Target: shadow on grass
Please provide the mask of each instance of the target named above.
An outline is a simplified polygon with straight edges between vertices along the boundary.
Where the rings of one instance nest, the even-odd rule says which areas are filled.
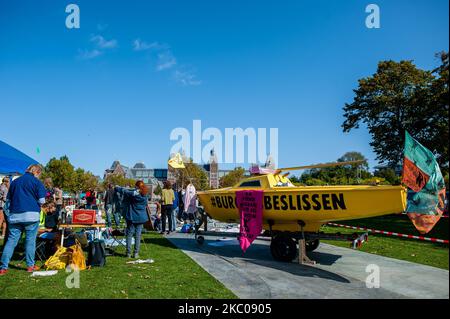
[[[230,270],[241,271],[242,262],[248,263],[292,274],[301,277],[313,277],[331,280],[342,283],[351,283],[348,279],[337,274],[320,269],[313,266],[303,265],[299,265],[298,261],[288,262],[283,262],[275,261],[271,256],[269,246],[255,242],[244,255],[239,245],[228,245],[220,247],[214,247],[207,244],[216,242],[216,240],[206,239],[204,243],[200,245],[192,238],[180,238],[168,237],[177,247],[186,251],[190,251],[203,254],[202,261],[203,264],[209,264],[212,268],[217,260],[216,258],[220,258],[228,262],[230,266]],[[321,264],[331,265],[343,256],[325,253],[315,252],[314,254],[308,253],[312,258]],[[211,255],[210,259],[207,255]],[[253,274],[257,275],[257,271]]]
[[[152,237],[154,238],[143,238],[143,243],[146,244],[152,244],[167,248],[176,249],[178,248],[168,240],[165,238],[158,238]]]

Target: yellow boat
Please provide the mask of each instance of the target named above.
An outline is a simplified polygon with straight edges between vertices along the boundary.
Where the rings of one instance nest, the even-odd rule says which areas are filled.
[[[289,261],[296,256],[296,240],[300,234],[308,234],[304,237],[307,251],[311,251],[319,246],[319,237],[310,235],[317,234],[321,226],[329,222],[365,218],[403,212],[406,208],[407,202],[407,188],[402,186],[360,185],[322,186],[294,186],[283,171],[316,167],[325,167],[352,164],[357,162],[340,163],[323,164],[282,169],[273,172],[260,174],[245,179],[232,187],[198,192],[199,200],[206,214],[212,219],[224,222],[239,223],[240,219],[239,213],[236,203],[236,192],[244,190],[263,190],[264,194],[263,211],[263,229],[269,230],[272,238],[271,248],[272,254],[276,260]]]
[[[303,230],[309,232],[318,232],[321,225],[334,221],[365,218],[403,212],[406,208],[406,188],[399,186],[372,186],[368,185],[360,186],[309,186],[295,187],[287,177],[271,174],[246,178],[233,187],[207,191],[197,193],[206,213],[212,218],[219,221],[239,223],[239,212],[236,206],[236,191],[262,189],[264,193],[263,228],[269,230],[269,220],[272,225],[272,230],[289,231],[299,231],[298,221],[302,220],[305,224]]]
[[[358,219],[403,212],[406,208],[406,201],[407,189],[401,186],[372,186],[368,185],[360,186],[309,186],[295,187],[288,178],[280,175],[268,174],[246,178],[233,187],[200,192],[198,194],[200,202],[209,216],[218,221],[239,223],[240,219],[236,203],[236,191],[249,190],[264,190],[263,228],[269,230],[270,224],[272,230],[285,231],[299,231],[298,220],[304,221],[304,232],[317,232],[322,225],[334,221]]]

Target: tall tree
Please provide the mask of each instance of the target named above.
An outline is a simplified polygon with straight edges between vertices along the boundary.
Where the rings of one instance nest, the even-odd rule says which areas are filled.
[[[52,157],[45,167],[41,178],[43,180],[48,177],[51,177],[54,185],[66,191],[72,192],[83,191],[97,188],[98,184],[98,180],[91,172],[87,172],[80,168],[75,169],[67,156],[63,156],[58,159]]]
[[[50,160],[44,168],[43,174],[40,176],[43,180],[48,177],[52,178],[53,184],[58,187],[68,191],[74,191],[76,178],[74,167],[67,156],[63,156],[58,159],[56,158],[51,158]]]
[[[185,168],[181,169],[176,169],[176,179],[178,185],[185,185],[190,180],[197,190],[205,190],[209,189],[208,177],[206,171],[200,166],[192,162],[192,160],[184,162]]]
[[[369,169],[367,160],[364,155],[358,152],[347,152],[336,161],[339,162],[345,162],[349,161],[362,160],[363,164],[353,164],[342,166],[337,166],[324,168],[318,169],[320,168],[306,170],[300,177],[300,182],[307,185],[318,185],[327,184],[331,185],[354,184],[360,183],[364,180],[372,177],[371,173],[367,170]]]
[[[78,168],[75,171],[75,186],[73,190],[74,191],[86,191],[90,189],[97,189],[99,185],[98,186],[98,181],[96,177],[90,172],[85,171],[84,169]]]
[[[118,174],[109,174],[106,178],[103,183],[104,188],[106,188],[107,184],[111,184],[115,186],[130,187],[134,187],[136,182],[136,180],[127,178],[122,175]]]
[[[377,72],[371,76],[359,80],[359,85],[355,92],[354,101],[350,104],[345,104],[344,109],[345,120],[342,125],[344,133],[360,127],[361,122],[366,125],[372,137],[371,145],[379,161],[394,167],[402,162],[403,156],[404,133],[405,129],[420,142],[435,153],[440,166],[448,171],[448,105],[449,101],[448,90],[448,53],[441,53],[441,66],[435,70],[429,71],[419,69],[410,61],[383,61],[378,64]]]
[[[245,174],[245,169],[241,167],[236,168],[220,178],[220,187],[229,187],[233,186],[243,179]]]

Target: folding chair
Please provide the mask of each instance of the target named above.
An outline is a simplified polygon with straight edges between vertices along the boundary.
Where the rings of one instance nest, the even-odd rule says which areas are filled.
[[[126,250],[126,239],[125,234],[124,232],[118,233],[117,234],[117,229],[113,231],[112,230],[111,228],[107,228],[106,233],[107,242],[106,240],[105,242],[106,248],[112,252],[111,256],[112,255],[114,255],[119,247],[124,247]],[[119,236],[124,236],[121,240]]]
[[[47,260],[46,255],[46,239],[44,239],[39,236],[38,236],[36,240],[35,259],[35,261],[39,261],[44,262]],[[26,252],[24,252],[23,258],[18,262],[21,263],[25,261],[26,259]]]

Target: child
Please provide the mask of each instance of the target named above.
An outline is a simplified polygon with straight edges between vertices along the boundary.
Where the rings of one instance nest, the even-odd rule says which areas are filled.
[[[154,221],[154,225],[153,226],[156,231],[160,232],[161,230],[161,214],[159,211],[156,215],[156,217]]]

